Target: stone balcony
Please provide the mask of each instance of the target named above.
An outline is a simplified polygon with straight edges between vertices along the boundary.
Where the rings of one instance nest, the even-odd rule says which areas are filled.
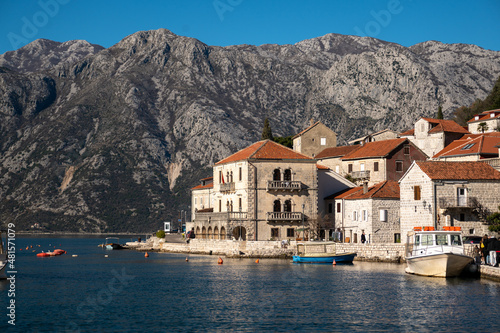
[[[299,181],[268,181],[267,184],[267,191],[300,191],[302,188],[302,183]]]
[[[352,172],[352,176],[353,178],[362,179],[369,179],[370,177],[370,171],[368,170],[365,170],[361,171],[354,171]]]
[[[247,216],[248,216],[247,212],[199,212],[195,213],[195,220],[200,220],[221,221],[236,221],[247,220]]]
[[[447,197],[440,197],[438,200],[440,209],[461,208],[473,208],[477,202],[477,201],[475,197],[464,197],[451,196]]]
[[[235,183],[233,182],[227,182],[229,183],[219,184],[220,188],[220,192],[234,192],[235,190]]]
[[[267,221],[292,221],[299,222],[303,220],[303,213],[299,212],[268,212],[267,215]]]

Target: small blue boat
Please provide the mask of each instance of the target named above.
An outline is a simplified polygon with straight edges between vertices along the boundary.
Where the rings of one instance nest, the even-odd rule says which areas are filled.
[[[336,253],[336,243],[328,242],[309,242],[305,243],[301,243],[297,244],[297,254],[293,256],[293,263],[322,263],[333,264],[333,262],[338,263],[352,263],[357,254],[358,253]]]

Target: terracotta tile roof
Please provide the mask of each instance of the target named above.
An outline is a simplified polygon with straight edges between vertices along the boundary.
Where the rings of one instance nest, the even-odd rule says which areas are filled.
[[[347,154],[340,159],[343,160],[358,159],[367,158],[384,157],[393,152],[396,148],[405,143],[410,142],[405,138],[400,138],[396,139],[370,142],[365,144],[358,149]]]
[[[317,121],[317,122],[310,126],[305,129],[299,133],[293,136],[292,139],[296,139],[295,138],[300,136],[304,134],[304,133],[308,131],[320,123],[320,121]]]
[[[411,130],[408,130],[399,134],[401,136],[412,136],[414,135],[414,131],[416,130],[412,129],[409,129]]]
[[[464,138],[454,141],[439,152],[432,158],[445,157],[469,155],[479,155],[483,158],[487,158],[498,157],[498,148],[496,148],[496,145],[500,144],[500,132],[498,136],[476,135],[467,135],[467,138]]]
[[[425,117],[421,118],[427,121],[432,124],[433,124],[433,128],[428,132],[431,133],[446,132],[461,133],[468,134],[469,132],[468,130],[461,126],[459,124],[452,120],[437,119],[429,118],[423,118]]]
[[[355,145],[353,146],[344,146],[326,148],[314,157],[317,159],[319,159],[333,157],[341,157],[355,150],[359,149],[362,145]]]
[[[485,111],[475,116],[466,123],[469,123],[477,122],[500,118],[500,109],[495,109],[497,110],[493,110]],[[492,118],[491,115],[493,112],[494,116]],[[476,116],[480,116],[479,117],[476,121]]]
[[[415,162],[423,172],[427,174],[432,180],[500,180],[500,172],[484,162],[452,162],[430,161],[425,161],[421,162]]]
[[[374,186],[369,187],[367,193],[363,193],[363,186],[353,188],[333,195],[335,199],[355,200],[362,199],[371,199],[376,198],[380,199],[384,198],[389,199],[400,199],[400,188],[398,182],[389,180],[375,184]]]
[[[201,184],[190,189],[192,190],[205,189],[209,188],[213,188],[213,183],[212,183],[205,185],[201,185]]]
[[[213,176],[212,176],[210,177],[209,177],[201,179],[202,181],[206,180],[204,181],[209,180],[213,180]]]
[[[255,143],[214,164],[217,165],[249,159],[270,160],[306,160],[315,161],[310,157],[304,155],[270,140],[264,140]]]
[[[328,196],[324,199],[342,199],[354,193],[360,189],[362,189],[362,187],[355,187],[353,188],[348,188]]]
[[[315,165],[317,165],[317,169],[320,170],[330,170],[330,168],[326,166],[322,165],[318,163]]]

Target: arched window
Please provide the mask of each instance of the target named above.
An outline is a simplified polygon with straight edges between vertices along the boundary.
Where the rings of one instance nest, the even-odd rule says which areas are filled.
[[[225,240],[226,238],[226,232],[225,227],[221,227],[220,232],[220,238],[221,240]]]
[[[281,202],[279,200],[275,200],[273,206],[273,212],[281,212]]]
[[[291,200],[286,200],[284,204],[284,212],[292,212],[292,204]]]
[[[212,239],[212,228],[210,227],[208,227],[207,234],[208,238],[207,236],[208,239]]]
[[[281,179],[281,171],[279,169],[275,169],[273,172],[273,181],[280,181]]]
[[[213,239],[220,239],[219,231],[217,226],[215,226],[213,232]]]
[[[229,182],[231,182],[232,184],[233,180],[233,173],[231,170],[230,174],[230,178]]]
[[[284,172],[284,181],[291,181],[292,179],[292,174],[291,169],[286,169]]]

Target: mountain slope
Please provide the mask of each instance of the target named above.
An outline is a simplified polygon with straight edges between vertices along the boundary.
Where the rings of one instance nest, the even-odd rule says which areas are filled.
[[[320,120],[339,134],[341,143],[373,130],[388,128],[399,130],[408,129],[419,116],[433,116],[440,104],[448,115],[458,106],[485,96],[500,73],[500,52],[488,51],[472,45],[451,45],[429,42],[407,48],[375,39],[331,34],[290,45],[242,45],[226,47],[209,46],[195,39],[178,36],[164,29],[134,33],[106,50],[86,43],[55,43],[41,40],[35,53],[31,44],[15,52],[16,56],[0,56],[0,122],[1,135],[0,182],[0,215],[4,221],[16,221],[21,229],[39,221],[50,230],[95,231],[145,231],[158,229],[163,221],[177,219],[180,210],[188,209],[190,190],[200,178],[210,175],[210,165],[259,139],[264,117],[270,118],[274,134],[284,136],[294,134],[305,128],[311,118]],[[61,44],[73,45],[61,50]]]

